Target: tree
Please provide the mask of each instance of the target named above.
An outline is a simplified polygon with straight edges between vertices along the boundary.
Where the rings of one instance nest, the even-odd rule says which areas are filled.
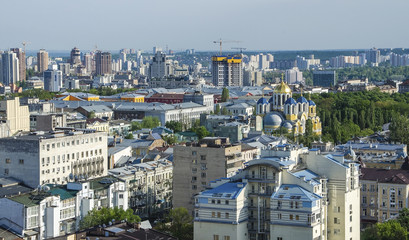
[[[201,139],[205,137],[210,136],[210,132],[208,131],[207,130],[204,126],[200,126],[200,127],[193,129],[193,130],[197,135],[199,139]]]
[[[227,88],[223,88],[222,92],[221,101],[222,102],[227,102],[229,99],[229,90]]]
[[[151,129],[155,128],[161,125],[160,121],[157,117],[147,116],[148,117],[144,117],[142,121],[142,128],[146,128]]]
[[[120,221],[125,220],[129,223],[136,223],[141,221],[140,217],[134,214],[134,212],[131,208],[126,211],[121,208],[116,207],[114,208],[106,208],[104,207],[99,210],[95,209],[94,209],[88,212],[88,216],[87,214],[80,222],[80,228],[83,229],[87,229],[96,226],[104,224],[107,224],[114,219],[116,220],[114,221]]]
[[[134,139],[134,137],[132,133],[129,133],[126,137],[125,135],[125,139]]]
[[[399,114],[394,114],[390,125],[389,127],[390,133],[390,140],[400,142],[405,144],[409,144],[409,120],[405,117]]]
[[[193,227],[192,220],[193,220],[191,216],[186,208],[181,207],[172,209],[165,219],[165,223],[161,223],[156,226],[157,230],[165,232],[179,239],[188,240],[193,240]]]
[[[96,117],[96,115],[94,111],[90,112],[89,112],[87,117],[89,118],[87,119],[92,119]]]
[[[174,133],[181,132],[183,129],[183,124],[181,122],[172,120],[173,121],[170,121],[166,122],[165,126],[170,129],[174,131]]]
[[[169,135],[165,136],[162,136],[163,140],[166,141],[168,145],[172,145],[176,143],[177,141],[177,137],[174,135]]]
[[[229,113],[226,107],[223,107],[221,112],[223,116],[224,115],[229,115]]]
[[[218,115],[220,114],[220,105],[218,104],[216,104],[215,114]]]
[[[142,129],[142,125],[141,122],[133,121],[131,124],[131,129],[132,131],[136,131]]]

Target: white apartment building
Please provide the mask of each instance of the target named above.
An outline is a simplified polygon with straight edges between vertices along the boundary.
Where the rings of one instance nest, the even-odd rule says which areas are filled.
[[[360,214],[359,165],[345,160],[343,156],[329,155],[321,155],[316,151],[302,153],[295,147],[287,144],[276,150],[284,153],[273,156],[249,161],[244,169],[231,178],[219,180],[226,182],[231,185],[210,184],[211,190],[206,190],[195,197],[195,206],[194,231],[195,239],[231,239],[260,240],[309,239],[313,240],[322,239],[360,239]],[[231,204],[225,193],[229,194],[235,191],[235,184],[246,184],[243,198],[244,204],[230,209],[225,205]],[[298,152],[300,156],[293,158],[281,156],[285,155],[292,156],[288,152]],[[204,200],[202,196],[208,196],[211,194],[216,204],[208,205],[213,203],[211,199]],[[234,221],[225,221],[227,211],[234,211],[228,212],[227,217],[233,216]],[[245,216],[236,220],[234,217],[242,214]],[[245,228],[240,227],[244,223]]]
[[[109,176],[84,182],[70,182],[66,185],[62,186],[51,187],[46,185],[40,187],[30,193],[0,199],[0,223],[7,228],[25,239],[45,239],[58,237],[73,233],[79,230],[79,224],[82,218],[87,215],[89,211],[95,208],[108,207],[118,207],[126,210],[128,207],[128,198],[125,183]]]
[[[35,132],[29,135],[20,136],[12,138],[4,138],[0,139],[0,176],[5,177],[12,177],[22,181],[27,185],[34,188],[42,184],[64,184],[68,182],[71,173],[78,179],[93,178],[107,175],[107,133],[99,132],[92,130],[74,131],[76,130],[67,130],[65,131],[58,131],[53,133]]]

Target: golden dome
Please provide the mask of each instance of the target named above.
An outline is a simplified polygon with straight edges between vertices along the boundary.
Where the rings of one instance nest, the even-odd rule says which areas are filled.
[[[289,86],[285,83],[283,82],[285,81],[281,81],[281,82],[276,88],[275,86],[274,93],[290,93],[292,92]]]

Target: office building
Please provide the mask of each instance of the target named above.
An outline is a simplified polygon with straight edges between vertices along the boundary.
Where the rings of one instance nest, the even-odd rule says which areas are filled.
[[[86,53],[84,56],[84,64],[83,64],[85,67],[87,74],[92,74],[94,71],[95,66],[95,62],[93,57],[94,56],[89,53]]]
[[[318,151],[312,151],[301,154],[297,154],[295,158],[291,158],[292,152],[299,151],[299,146],[284,144],[276,147],[279,157],[266,157],[247,162],[244,169],[232,177],[225,179],[218,179],[210,183],[209,189],[202,192],[195,196],[194,228],[194,239],[236,239],[240,240],[279,239],[340,239],[360,239],[359,216],[360,204],[359,165],[345,160],[343,156],[327,155],[320,155]]]
[[[64,184],[68,182],[70,174],[75,176],[80,179],[100,177],[107,175],[107,134],[102,132],[96,132],[92,130],[74,131],[76,130],[67,130],[65,131],[57,131],[52,133],[36,132],[29,135],[24,135],[11,138],[4,138],[0,139],[0,176],[5,177],[11,177],[23,181],[25,185],[33,188],[43,184]]]
[[[96,75],[112,74],[112,58],[111,53],[98,51],[95,56],[96,71]]]
[[[70,64],[73,65],[81,65],[81,54],[80,50],[76,47],[75,47],[71,50],[70,57]]]
[[[43,72],[44,84],[44,89],[51,92],[59,92],[63,86],[63,80],[62,71],[54,69],[49,69]]]
[[[287,84],[303,83],[303,73],[296,67],[294,67],[294,68],[286,70],[285,73],[285,80]]]
[[[212,67],[213,85],[218,87],[229,86],[242,86],[243,84],[242,56],[240,54],[235,56],[212,56]]]
[[[334,71],[313,71],[313,84],[314,86],[327,87],[334,87],[336,84],[336,72]]]
[[[185,146],[174,146],[174,153],[173,188],[173,207],[184,207],[188,209],[189,213],[193,214],[194,196],[205,189],[212,180],[225,177],[229,177],[235,174],[237,170],[242,168],[244,161],[240,144],[231,144],[229,138],[215,137],[206,137],[198,143],[191,143]]]
[[[11,136],[18,132],[26,132],[30,131],[30,124],[29,119],[30,115],[28,106],[21,106],[19,97],[15,97],[14,100],[6,100],[0,101],[0,122],[5,123],[7,132],[4,136]]]
[[[40,50],[37,54],[37,68],[38,72],[42,73],[48,69],[49,59],[48,52],[45,51],[45,49],[40,49]]]
[[[19,74],[19,60],[16,53],[10,51],[6,51],[1,54],[0,63],[0,81],[4,86],[8,86],[12,84],[16,84],[19,80],[20,79]]]
[[[25,81],[26,79],[26,65],[25,52],[23,52],[21,48],[13,48],[9,50],[15,53],[16,53],[17,57],[19,61],[19,81]]]

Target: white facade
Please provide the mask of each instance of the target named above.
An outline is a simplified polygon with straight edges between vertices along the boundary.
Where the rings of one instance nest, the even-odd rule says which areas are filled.
[[[195,223],[194,234],[201,239],[213,239],[208,237],[209,233],[221,233],[220,240],[224,236],[232,236],[231,239],[246,239],[252,240],[267,239],[273,240],[290,239],[360,239],[360,232],[359,165],[352,162],[347,162],[342,156],[330,155],[321,155],[315,151],[306,152],[293,146],[285,144],[283,149],[275,149],[277,154],[268,153],[271,157],[266,157],[248,162],[245,168],[229,179],[221,179],[231,185],[210,185],[211,190],[207,190],[196,196]],[[217,197],[223,197],[234,190],[234,184],[241,184],[246,183],[245,206],[234,208],[235,214],[228,213],[228,217],[247,212],[247,229],[239,237],[235,238],[238,227],[237,223],[223,224],[218,224],[218,229],[212,225],[219,220],[213,213],[227,211],[227,207],[222,203],[217,203]],[[216,204],[211,205],[210,199],[207,203],[201,198],[210,194],[216,199]],[[292,156],[287,152],[294,152],[299,156]]]
[[[297,69],[299,68],[294,67],[294,68],[287,70],[286,69],[285,76],[285,80],[287,84],[292,84],[299,83],[303,82],[303,74],[302,72]]]
[[[107,175],[107,133],[90,131],[88,132],[76,131],[65,134],[64,133],[29,135],[12,138],[6,138],[0,139],[0,169],[3,169],[0,173],[1,177],[13,177],[24,182],[26,185],[34,188],[41,184],[63,184],[68,182],[71,173],[78,178],[93,178]]]

